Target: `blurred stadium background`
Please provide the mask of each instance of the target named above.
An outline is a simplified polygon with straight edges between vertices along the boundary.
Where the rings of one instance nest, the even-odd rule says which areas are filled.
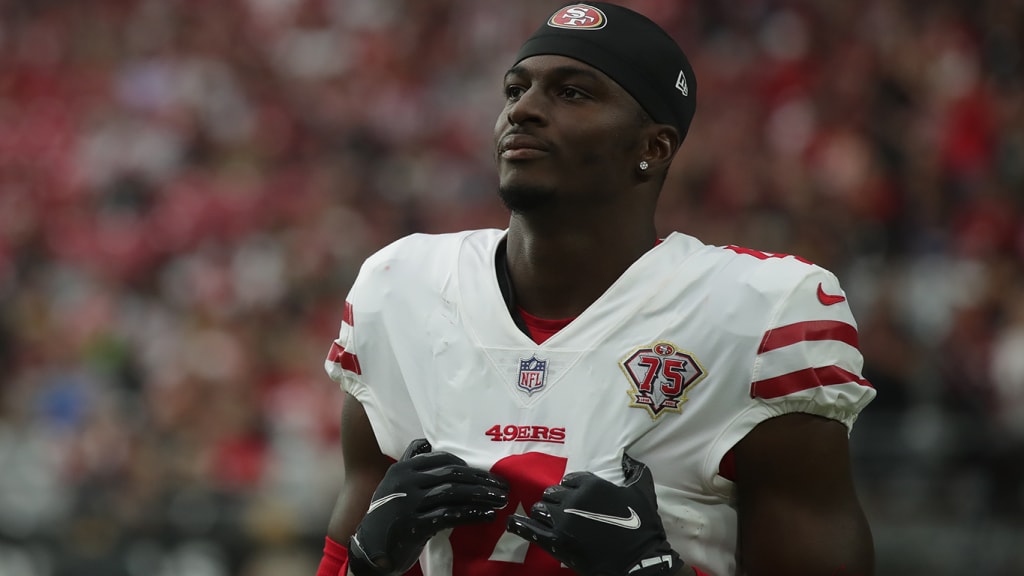
[[[341,472],[337,445],[341,394],[322,372],[322,361],[339,324],[342,300],[364,256],[406,233],[504,225],[506,217],[495,197],[490,127],[501,104],[501,77],[519,43],[561,2],[532,0],[0,0],[0,576],[312,576]],[[859,319],[867,375],[880,391],[852,435],[859,490],[874,529],[880,575],[1024,575],[1024,1],[806,0],[626,1],[666,26],[689,52],[699,79],[699,112],[662,198],[660,224],[713,242],[802,255],[838,273]]]

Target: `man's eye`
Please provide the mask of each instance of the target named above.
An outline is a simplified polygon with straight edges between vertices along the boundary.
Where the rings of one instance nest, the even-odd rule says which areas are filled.
[[[566,98],[573,99],[577,99],[586,97],[586,94],[579,90],[573,87],[565,87],[562,91],[562,96]]]
[[[515,99],[521,96],[524,90],[521,86],[511,85],[504,88],[506,98]]]

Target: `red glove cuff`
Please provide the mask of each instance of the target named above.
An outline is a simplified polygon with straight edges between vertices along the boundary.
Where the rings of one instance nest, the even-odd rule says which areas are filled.
[[[348,551],[346,547],[333,540],[329,537],[325,537],[325,544],[321,561],[315,576],[347,576],[348,568]]]

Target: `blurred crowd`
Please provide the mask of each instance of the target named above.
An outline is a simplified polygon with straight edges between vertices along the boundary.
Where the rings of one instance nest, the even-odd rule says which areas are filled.
[[[342,301],[364,257],[404,234],[504,226],[507,216],[495,197],[491,127],[502,102],[501,78],[519,44],[561,2],[544,0],[0,0],[0,576],[300,576],[314,574],[330,509],[343,476],[338,445],[341,393],[323,372],[322,363],[340,323]],[[666,27],[689,53],[698,78],[698,113],[661,198],[660,231],[679,230],[712,242],[801,255],[837,273],[859,321],[866,374],[880,392],[852,433],[858,487],[874,529],[880,575],[1022,574],[1024,520],[1024,1],[624,0]]]

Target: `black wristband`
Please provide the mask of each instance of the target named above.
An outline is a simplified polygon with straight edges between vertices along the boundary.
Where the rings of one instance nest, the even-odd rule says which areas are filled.
[[[663,551],[660,555],[648,557],[642,560],[629,569],[628,576],[650,576],[673,575],[685,565],[680,556],[672,549],[666,546],[667,550]]]
[[[349,540],[348,547],[349,552],[348,559],[348,572],[355,576],[387,576],[389,572],[377,566],[364,556],[362,549],[359,545],[354,536]]]

